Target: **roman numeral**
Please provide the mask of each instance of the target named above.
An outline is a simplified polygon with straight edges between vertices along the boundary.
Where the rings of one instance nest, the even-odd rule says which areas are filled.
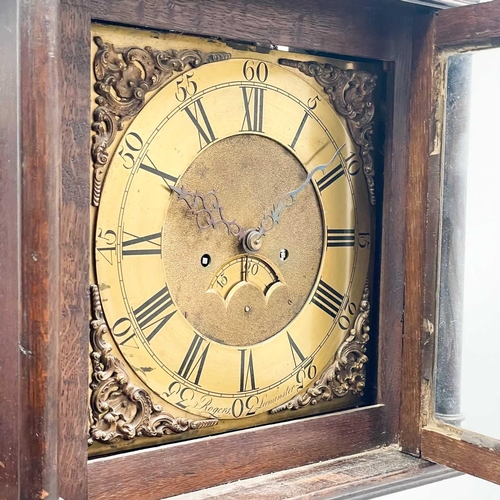
[[[327,229],[327,247],[353,247],[355,243],[355,229]]]
[[[177,182],[178,178],[160,170],[156,166],[147,153],[143,159],[139,167],[141,169],[158,176],[169,186],[170,186],[169,182],[173,184]]]
[[[245,392],[248,390],[256,390],[255,375],[253,363],[253,354],[250,349],[248,359],[246,355],[248,349],[240,349],[241,356],[240,367],[240,388],[239,392]],[[250,386],[250,389],[247,388]]]
[[[202,337],[195,333],[195,335],[186,355],[179,369],[178,374],[188,381],[194,372],[195,373],[194,384],[199,385],[199,382],[203,369],[210,345],[208,342],[204,350],[200,352],[202,346],[205,341]]]
[[[289,333],[287,331],[287,335],[292,355],[295,366],[296,367],[306,359]],[[297,357],[299,361],[297,363]]]
[[[264,89],[248,87],[243,86],[242,89],[245,113],[242,125],[240,131],[246,131],[263,132],[263,111]]]
[[[200,98],[192,104],[184,108],[184,110],[197,129],[200,147],[200,150],[215,140],[216,138]]]
[[[161,255],[161,246],[160,242],[161,238],[161,232],[156,233],[140,237],[124,231],[125,234],[133,237],[122,243],[122,256],[141,255]],[[128,248],[135,245],[141,246],[139,248]]]
[[[143,330],[154,326],[153,330],[149,334],[146,338],[149,343],[178,310],[174,310],[163,315],[173,304],[168,288],[166,286],[133,311],[139,326]]]
[[[321,192],[345,174],[341,164],[339,164],[328,173],[326,174],[316,182]]]
[[[303,117],[298,129],[292,142],[289,146],[293,149],[295,150],[295,146],[303,130],[305,124],[309,116],[309,115],[306,111]]]
[[[321,279],[318,287],[311,301],[313,303],[333,318],[336,316],[342,303],[344,296],[342,295]]]

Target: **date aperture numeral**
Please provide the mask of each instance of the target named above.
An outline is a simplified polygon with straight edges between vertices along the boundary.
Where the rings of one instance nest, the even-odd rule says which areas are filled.
[[[340,308],[344,298],[344,296],[337,291],[332,287],[322,280],[320,280],[318,287],[311,301],[313,303],[333,318],[338,314]]]
[[[167,286],[166,286],[133,311],[139,326],[142,331],[152,328],[152,330],[145,339],[150,343],[156,335],[178,310],[170,310],[174,304]]]

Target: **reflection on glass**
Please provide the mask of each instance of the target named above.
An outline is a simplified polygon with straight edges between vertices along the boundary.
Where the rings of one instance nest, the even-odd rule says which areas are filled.
[[[500,411],[500,391],[498,383],[500,370],[500,329],[497,317],[498,297],[500,286],[500,157],[497,151],[500,141],[500,49],[492,49],[472,53],[451,55],[448,59],[448,71],[444,151],[443,194],[438,321],[437,329],[438,335],[435,413],[437,418],[447,423],[500,439],[500,426],[497,422]]]

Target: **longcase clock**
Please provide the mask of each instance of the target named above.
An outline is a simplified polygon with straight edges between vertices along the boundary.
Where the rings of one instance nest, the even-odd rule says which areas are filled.
[[[270,50],[264,53],[214,40],[95,25],[93,29],[92,220],[93,268],[91,342],[90,438],[92,454],[221,432],[365,404],[365,387],[375,384],[366,378],[367,346],[370,339],[370,289],[373,282],[375,181],[373,157],[374,90],[377,83],[376,66]]]
[[[0,171],[0,292],[3,307],[0,358],[0,499],[153,500],[202,490],[252,478],[252,485],[296,497],[381,494],[455,474],[439,463],[498,482],[500,468],[498,440],[474,432],[459,422],[459,385],[450,368],[459,372],[459,320],[450,327],[439,316],[441,309],[460,319],[464,307],[450,300],[461,295],[453,270],[462,270],[463,238],[447,224],[464,206],[446,197],[468,185],[467,176],[449,160],[463,161],[460,143],[468,129],[463,94],[454,94],[453,77],[464,74],[469,53],[499,45],[499,0],[440,11],[413,2],[356,0],[167,0],[3,0],[0,33],[3,68],[0,79],[2,161]],[[485,370],[491,359],[489,347],[478,359],[482,385],[495,394]],[[480,321],[495,318],[481,303]],[[493,161],[470,172],[496,168]],[[488,207],[493,227],[496,205]],[[220,489],[205,494],[221,497]]]

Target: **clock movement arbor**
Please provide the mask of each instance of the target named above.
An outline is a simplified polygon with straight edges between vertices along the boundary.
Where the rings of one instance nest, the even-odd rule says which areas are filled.
[[[2,136],[6,138],[1,188],[3,258],[0,263],[4,309],[1,353],[0,498],[157,499],[341,457],[344,476],[357,481],[349,465],[361,459],[349,456],[375,449],[363,458],[374,465],[361,486],[368,492],[376,478],[382,489],[450,474],[427,459],[498,481],[499,459],[493,440],[488,449],[434,418],[432,398],[441,175],[442,69],[450,52],[497,42],[499,2],[440,12],[394,0],[298,1],[97,0],[20,2],[8,0],[4,18],[12,30],[0,32],[8,71],[1,74]],[[464,459],[465,455],[489,458],[488,468]],[[325,477],[325,468],[315,467],[314,477]]]

